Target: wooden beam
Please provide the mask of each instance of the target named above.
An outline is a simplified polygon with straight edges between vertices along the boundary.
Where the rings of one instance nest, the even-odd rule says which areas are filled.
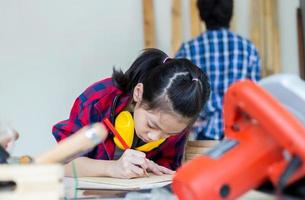
[[[266,63],[267,71],[267,75],[277,73],[279,73],[281,69],[280,64],[280,55],[279,48],[280,50],[279,41],[279,37],[278,16],[278,11],[277,0],[268,0],[263,2],[265,2],[265,27],[266,40],[265,41],[267,45]]]
[[[182,13],[181,8],[182,10],[181,1],[182,0],[173,0],[172,3],[172,8],[171,12],[172,20],[172,24],[171,43],[171,47],[172,55],[174,55],[177,51],[179,48],[182,42]]]
[[[237,11],[236,7],[236,3],[233,3],[233,15],[230,22],[230,30],[232,30],[234,32],[238,31],[237,30],[236,17],[237,19],[236,12],[237,14],[236,10]]]
[[[201,21],[199,14],[199,12],[196,4],[197,2],[197,0],[191,0],[190,3],[190,10],[191,20],[191,36],[194,37],[199,35],[203,30],[202,24]]]
[[[305,80],[305,56],[304,39],[304,31],[303,22],[302,13],[302,9],[301,7],[297,9],[297,22],[298,40],[299,64],[299,74],[302,79]]]
[[[63,186],[64,169],[62,165],[55,164],[49,165],[50,164],[39,165],[35,164],[23,165],[12,165],[2,164],[0,167],[0,182],[8,181],[12,183],[7,186],[1,187],[0,198],[1,199],[62,199],[64,196]]]
[[[258,49],[261,58],[262,70],[262,76],[267,76],[275,73],[279,73],[281,70],[280,62],[279,41],[278,13],[277,10],[277,0],[257,0],[255,1],[251,1],[251,18],[250,37],[251,39]]]
[[[156,46],[155,37],[155,26],[154,15],[154,11],[153,0],[143,0],[143,7],[144,25],[144,44],[145,48],[149,48],[154,47]]]
[[[262,11],[261,7],[262,9],[261,3],[262,5],[262,0],[258,0],[254,2],[252,0],[250,4],[251,12],[250,10],[251,14],[250,21],[251,19],[250,25],[251,23],[250,30],[250,38],[257,48],[260,54],[261,59],[264,60],[264,45],[261,37],[262,33],[261,34],[262,26],[261,28],[262,22],[262,18],[263,16]],[[262,61],[262,65],[264,64]]]

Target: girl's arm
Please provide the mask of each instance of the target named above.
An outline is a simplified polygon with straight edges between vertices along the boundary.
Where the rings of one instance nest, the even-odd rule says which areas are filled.
[[[75,159],[69,163],[65,165],[65,176],[73,176],[73,164],[78,177],[89,176],[94,176],[96,177],[101,176],[121,178],[131,178],[144,176],[147,169],[154,171],[158,170],[153,163],[146,159],[146,155],[142,152],[130,149],[127,149],[123,154],[118,160],[98,160],[92,159],[85,157],[80,157]]]
[[[146,159],[146,155],[142,152],[136,151],[137,150],[127,149],[123,154],[120,159],[116,160],[97,160],[85,157],[80,157],[75,159],[69,163],[65,165],[65,176],[69,176],[71,177],[75,176],[79,177],[90,176],[98,177],[101,176],[105,177],[128,178],[140,177],[146,175],[146,169],[158,175],[167,174],[173,174],[173,171],[157,164],[150,160]],[[75,166],[75,172],[73,168],[74,168]],[[73,173],[77,173],[76,175]]]
[[[77,177],[92,176],[98,177],[99,176],[111,176],[111,170],[113,167],[115,161],[111,160],[97,160],[85,157],[81,157],[77,158],[65,165],[65,176],[69,176],[71,177],[75,176],[73,170],[73,164],[74,162],[75,172],[77,176]]]

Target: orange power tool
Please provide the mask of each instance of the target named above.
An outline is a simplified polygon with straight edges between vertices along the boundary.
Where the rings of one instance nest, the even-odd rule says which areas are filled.
[[[305,168],[302,164],[305,160],[305,126],[289,112],[276,100],[258,85],[250,81],[246,80],[235,83],[228,90],[225,96],[224,103],[224,112],[225,138],[221,143],[204,155],[196,158],[183,165],[177,172],[173,180],[172,187],[179,199],[189,200],[192,199],[224,199],[228,200],[235,199],[247,191],[258,187],[268,180],[272,182],[275,187],[281,189],[305,176]]]

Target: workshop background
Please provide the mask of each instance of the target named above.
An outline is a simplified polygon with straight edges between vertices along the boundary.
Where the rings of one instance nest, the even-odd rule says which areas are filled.
[[[173,56],[178,43],[189,40],[196,31],[191,21],[192,15],[192,0],[153,0],[151,5],[144,5],[150,0],[93,0],[89,1],[75,0],[55,0],[51,1],[29,0],[25,1],[11,0],[0,0],[0,121],[2,126],[8,125],[17,129],[21,135],[15,147],[13,154],[18,155],[36,155],[50,148],[56,143],[51,133],[51,128],[56,122],[68,118],[70,109],[75,99],[87,86],[96,81],[111,75],[113,66],[126,70],[143,48],[150,46],[157,47]],[[300,7],[300,0],[235,0],[234,17],[232,28],[241,35],[253,40],[262,52],[264,76],[275,73],[286,73],[299,74],[303,56],[299,56],[301,41],[297,24],[301,24],[296,10]],[[144,19],[153,20],[149,27],[144,27]],[[261,34],[267,28],[271,28],[271,35]],[[257,13],[256,9],[260,9],[263,13]],[[146,30],[152,30],[148,36]],[[269,47],[264,48],[267,41]],[[178,9],[178,14],[172,9]],[[173,35],[173,29],[178,33]],[[263,17],[253,17],[254,15]]]

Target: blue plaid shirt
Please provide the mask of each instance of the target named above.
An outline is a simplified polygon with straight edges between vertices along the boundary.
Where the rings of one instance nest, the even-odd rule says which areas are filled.
[[[206,72],[209,78],[211,86],[211,94],[206,106],[200,115],[197,121],[194,125],[194,129],[193,131],[197,139],[222,139],[224,133],[222,108],[224,95],[229,86],[236,81],[244,79],[250,79],[257,82],[260,78],[260,60],[257,49],[255,47],[250,41],[226,29],[219,29],[217,30],[210,30],[187,42],[183,43],[176,55],[177,58],[187,58]]]

